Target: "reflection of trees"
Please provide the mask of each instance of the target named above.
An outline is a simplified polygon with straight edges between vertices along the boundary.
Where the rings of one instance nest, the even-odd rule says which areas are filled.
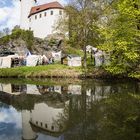
[[[8,105],[1,102],[0,101],[0,106],[1,110],[3,108],[9,108],[9,106]]]
[[[104,98],[99,101],[99,100],[95,101],[91,103],[91,107],[89,109],[87,106],[84,93],[79,97],[77,96],[73,96],[70,101],[69,104],[65,110],[64,114],[60,116],[61,118],[60,117],[61,122],[64,121],[68,128],[68,130],[65,134],[65,139],[68,140],[82,139],[85,140],[94,140],[92,139],[99,140],[136,140],[140,139],[140,95],[134,94],[112,94],[107,97],[109,98]]]
[[[140,97],[139,95],[131,94],[120,94],[116,95],[112,95],[101,104],[101,106],[104,106],[103,115],[103,117],[101,123],[101,128],[99,137],[103,140],[105,139],[112,140],[127,140],[133,140],[140,139],[140,101]]]
[[[49,86],[38,86],[39,91],[43,95],[30,95],[24,94],[17,96],[9,95],[5,93],[3,97],[3,95],[1,92],[0,101],[8,104],[13,106],[17,109],[24,110],[24,109],[29,110],[33,109],[35,103],[40,103],[44,102],[50,106],[54,107],[59,104],[61,109],[61,102],[64,108],[65,103],[65,108],[63,113],[59,115],[59,120],[55,120],[59,128],[63,130],[67,129],[67,132],[65,132],[65,140],[94,140],[92,139],[99,140],[135,140],[140,139],[140,96],[135,93],[139,93],[139,88],[138,84],[126,83],[112,83],[112,85],[103,82],[99,83],[93,82],[85,82],[85,80],[82,84],[81,94],[66,94],[67,86],[62,94],[53,92],[47,90]],[[87,88],[90,92],[90,97],[87,93]],[[134,94],[128,94],[128,91],[132,93]]]
[[[22,94],[17,96],[9,94],[4,92],[0,92],[0,101],[9,105],[11,105],[18,110],[30,110],[34,108],[35,103],[40,103],[45,102],[50,105],[56,105],[56,106],[60,104],[60,105],[65,103],[64,102],[68,100],[69,97],[67,95],[65,96],[60,95],[62,94],[55,93],[51,93],[43,95],[42,96],[38,95]]]

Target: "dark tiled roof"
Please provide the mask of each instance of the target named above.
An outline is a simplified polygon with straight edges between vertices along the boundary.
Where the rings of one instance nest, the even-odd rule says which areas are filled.
[[[60,3],[56,2],[53,2],[49,3],[37,6],[31,8],[31,10],[29,16],[30,18],[30,16],[45,10],[50,9],[64,9],[64,8]]]

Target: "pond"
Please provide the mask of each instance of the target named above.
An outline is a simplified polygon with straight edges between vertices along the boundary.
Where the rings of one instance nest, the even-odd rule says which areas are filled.
[[[139,140],[140,138],[140,83],[132,81],[119,81],[85,80],[61,79],[49,80],[45,79],[35,79],[31,80],[19,79],[1,79],[0,82],[0,140]]]

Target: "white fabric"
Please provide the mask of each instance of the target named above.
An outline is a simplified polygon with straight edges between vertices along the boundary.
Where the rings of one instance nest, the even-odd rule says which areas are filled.
[[[110,54],[108,53],[104,53],[104,63],[105,65],[109,65],[110,63]]]
[[[82,65],[81,61],[81,57],[71,57],[73,58],[68,57],[68,66],[81,66]]]
[[[95,53],[97,50],[98,49],[94,47],[90,45],[89,45],[87,46],[86,47],[86,51],[90,53],[92,49]]]
[[[86,51],[90,53],[92,48],[92,47],[93,46],[89,45],[87,46],[86,47]]]
[[[0,60],[0,68],[11,68],[11,57],[1,57]]]
[[[95,55],[95,66],[97,66],[97,67],[102,65],[103,63],[103,52],[99,50],[97,53],[95,53],[94,57]]]
[[[40,64],[40,56],[38,55],[31,55],[27,57],[26,60],[26,66],[36,66],[39,62]]]
[[[53,50],[52,55],[53,59],[54,57],[54,61],[61,61],[61,57],[62,53],[61,51],[57,52],[54,52]]]
[[[44,55],[42,56],[42,60],[44,63],[48,63],[49,61],[49,59]]]
[[[68,88],[68,93],[75,94],[76,94],[80,95],[81,93],[81,85],[69,85]]]
[[[54,86],[54,91],[61,94],[61,86]]]

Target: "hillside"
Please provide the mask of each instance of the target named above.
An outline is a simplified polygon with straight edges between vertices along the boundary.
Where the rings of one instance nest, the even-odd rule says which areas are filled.
[[[14,52],[20,55],[25,55],[29,51],[33,54],[38,54],[42,55],[43,54],[47,55],[48,52],[52,50],[60,49],[61,40],[60,36],[59,38],[54,36],[54,37],[51,36],[43,40],[43,39],[36,38],[33,36],[33,32],[29,31],[22,30],[20,29],[15,29],[17,30],[13,30],[12,34],[5,36],[1,38],[0,39],[0,51],[7,50]]]

